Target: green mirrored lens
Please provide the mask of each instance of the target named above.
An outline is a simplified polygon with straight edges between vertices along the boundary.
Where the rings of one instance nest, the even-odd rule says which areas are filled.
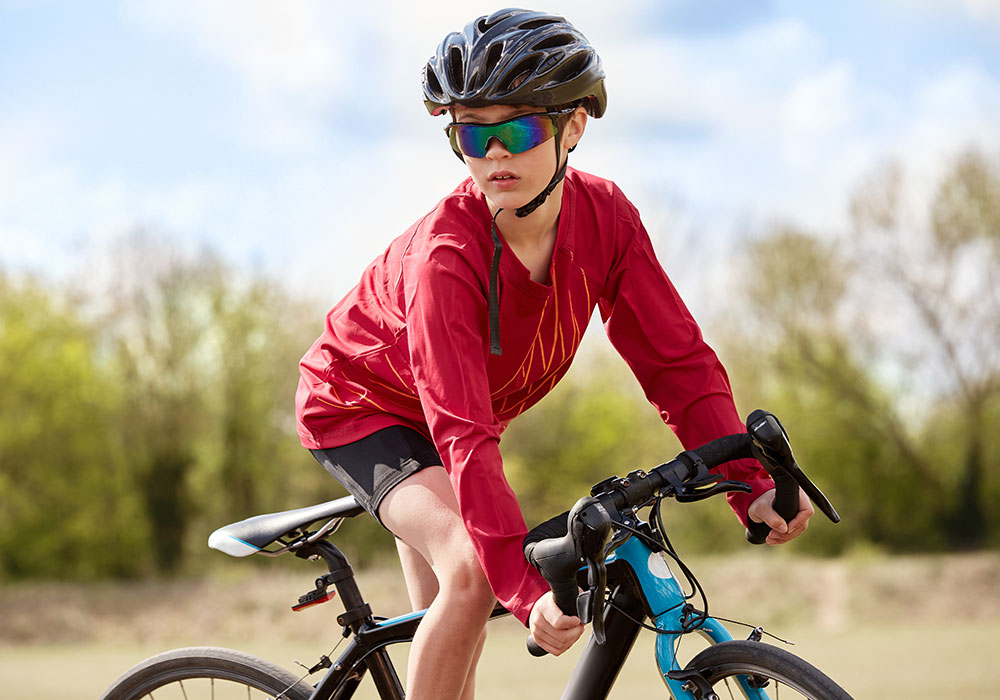
[[[531,114],[494,124],[485,125],[462,123],[454,123],[447,127],[452,148],[456,151],[475,158],[482,158],[486,155],[491,139],[496,138],[513,154],[521,153],[537,146],[553,137],[558,131],[553,116],[546,114]]]

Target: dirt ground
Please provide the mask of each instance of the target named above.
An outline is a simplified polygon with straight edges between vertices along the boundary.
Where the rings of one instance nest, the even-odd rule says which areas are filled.
[[[857,556],[831,560],[788,557],[775,550],[759,551],[733,558],[688,561],[708,592],[711,614],[759,625],[798,644],[790,648],[834,677],[859,700],[868,697],[987,697],[996,691],[990,664],[1000,644],[1000,553],[915,557]],[[271,562],[263,569],[235,561],[239,565],[197,580],[87,584],[22,584],[0,587],[0,684],[8,698],[94,698],[120,673],[146,656],[174,646],[205,645],[235,646],[293,669],[297,658],[307,663],[341,639],[334,618],[342,609],[337,601],[296,614],[289,611],[298,596],[310,589],[319,567],[292,559]],[[509,696],[502,689],[517,681],[521,699],[559,697],[578,649],[559,659],[534,660],[523,651],[524,630],[510,618],[492,625],[477,695],[483,700]],[[361,588],[377,613],[389,616],[406,612],[405,596],[397,568],[389,566],[358,573]],[[631,697],[664,692],[651,664],[651,639],[641,640],[611,697]],[[405,667],[405,647],[400,647],[396,664]]]
[[[274,639],[313,639],[328,632],[330,623],[340,609],[338,600],[298,613],[289,612],[299,595],[309,591],[321,565],[290,559],[270,562],[263,569],[242,563],[198,580],[79,584],[63,583],[25,583],[0,587],[0,645],[169,642],[181,638],[219,636],[244,639],[265,632]],[[1000,620],[1000,553],[903,557],[862,556],[834,559],[789,558],[770,551],[733,557],[692,559],[689,563],[708,593],[711,613],[757,624],[809,626],[832,633],[862,622],[932,622],[944,616],[952,620]],[[377,614],[391,616],[409,611],[398,567],[387,566],[358,573],[359,584]]]

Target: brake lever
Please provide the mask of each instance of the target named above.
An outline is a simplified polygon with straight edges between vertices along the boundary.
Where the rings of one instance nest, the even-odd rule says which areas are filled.
[[[603,603],[605,598],[607,573],[605,561],[601,560],[588,560],[588,589],[578,595],[577,602],[577,614],[583,624],[592,623],[592,630],[595,641],[600,645],[604,644],[606,640],[603,615]]]
[[[606,640],[604,625],[603,607],[605,598],[607,575],[605,556],[607,546],[613,535],[612,516],[600,501],[595,501],[582,510],[576,520],[580,528],[580,552],[587,565],[587,589],[577,597],[577,608],[578,616],[583,623],[591,623],[594,639],[599,645],[603,645]]]
[[[769,412],[757,409],[747,418],[747,428],[752,440],[752,453],[774,480],[776,488],[775,511],[788,522],[792,520],[798,512],[799,488],[803,490],[821,512],[836,524],[841,519],[829,500],[802,471],[795,460],[785,429],[776,416]],[[754,544],[763,543],[771,529],[764,523],[751,522],[746,533],[747,540]]]
[[[772,465],[785,471],[806,493],[814,504],[834,523],[840,523],[840,517],[830,501],[800,468],[795,459],[785,430],[779,419],[771,413],[758,409],[747,418],[748,429],[754,441],[754,445]]]

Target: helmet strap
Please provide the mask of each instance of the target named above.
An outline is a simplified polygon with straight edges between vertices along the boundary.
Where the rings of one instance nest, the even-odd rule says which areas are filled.
[[[564,179],[566,168],[568,163],[568,159],[560,165],[560,148],[559,137],[557,134],[555,141],[557,168],[555,173],[546,188],[533,199],[526,204],[516,209],[514,214],[519,218],[523,218],[529,215],[545,202],[547,198],[559,183]],[[570,147],[569,151],[574,150]]]

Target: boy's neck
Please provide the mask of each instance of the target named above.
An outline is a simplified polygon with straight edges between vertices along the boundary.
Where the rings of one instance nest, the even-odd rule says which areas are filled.
[[[544,203],[528,216],[521,218],[517,217],[514,210],[503,210],[497,218],[496,223],[505,241],[512,245],[536,245],[550,237],[556,229],[561,207],[564,182],[560,182],[547,198]],[[496,214],[496,209],[491,203],[490,208],[492,214]]]

